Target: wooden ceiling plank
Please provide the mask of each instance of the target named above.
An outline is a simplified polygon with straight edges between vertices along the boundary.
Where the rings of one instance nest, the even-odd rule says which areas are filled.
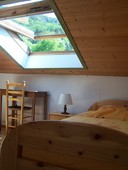
[[[126,9],[127,7],[127,0],[122,0],[124,1],[120,0],[116,1],[114,0],[108,1],[104,0],[100,1],[94,0],[85,0],[87,1],[83,0],[79,1],[77,0],[73,0],[67,1],[69,0],[64,0],[60,2],[59,0],[55,0],[55,1],[59,8],[62,13],[65,12],[69,12],[70,14],[73,13],[77,13],[77,12],[79,13],[84,11],[86,15],[86,12],[90,12],[91,13],[100,11],[101,12],[107,11],[107,12],[120,10],[121,9]],[[66,2],[68,4],[68,8],[66,4]]]

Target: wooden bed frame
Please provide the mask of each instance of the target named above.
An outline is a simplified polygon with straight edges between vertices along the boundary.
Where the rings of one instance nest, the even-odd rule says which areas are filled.
[[[39,122],[35,122],[22,125],[11,131],[6,137],[4,141],[1,149],[0,166],[0,170],[128,170],[128,135],[118,131],[103,127],[81,123],[77,123],[62,121],[43,121]]]

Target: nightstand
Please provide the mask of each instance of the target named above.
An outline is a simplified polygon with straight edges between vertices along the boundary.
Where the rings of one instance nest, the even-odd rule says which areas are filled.
[[[61,120],[72,116],[72,114],[62,114],[59,112],[53,112],[49,113],[49,120]]]

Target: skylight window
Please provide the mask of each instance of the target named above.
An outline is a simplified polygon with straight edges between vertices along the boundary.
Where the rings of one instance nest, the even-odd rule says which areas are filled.
[[[12,18],[10,16],[6,16],[7,17],[2,16],[2,21],[0,21],[0,34],[3,32],[2,38],[1,47],[5,49],[10,56],[24,68],[62,68],[83,68],[82,60],[79,56],[79,52],[75,46],[75,42],[72,45],[66,34],[68,29],[63,29],[60,23],[60,19],[58,20],[54,12],[53,13],[50,4],[49,6],[49,1],[43,0],[30,0],[28,1],[21,1],[20,3],[16,3],[8,4],[4,3],[1,7],[9,10],[7,12],[13,9],[17,10],[15,6],[19,5],[18,6],[18,11],[16,13],[23,11],[22,5],[26,3],[32,3],[36,4],[34,9],[33,5],[27,10],[31,13],[26,15],[21,12],[20,16],[16,16]],[[4,41],[8,36],[8,42],[12,42],[13,46],[8,46]],[[19,63],[19,57],[22,56],[22,57]],[[15,53],[15,49],[17,50],[17,54]],[[22,11],[20,8],[21,5]],[[18,57],[16,57],[17,55],[18,53]],[[14,1],[17,2],[17,0]],[[6,14],[4,10],[5,15]]]
[[[23,41],[27,44],[31,52],[39,52],[58,51],[74,51],[74,50],[65,33],[57,18],[53,12],[52,13],[42,14],[29,16],[11,19],[10,20],[10,21],[20,25],[34,32],[34,37],[30,38],[27,36],[20,34],[19,35]]]

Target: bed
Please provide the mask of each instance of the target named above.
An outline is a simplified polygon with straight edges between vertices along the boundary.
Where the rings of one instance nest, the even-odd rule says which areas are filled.
[[[76,115],[72,117],[65,119],[64,121],[84,123],[106,127],[123,132],[124,133],[128,134],[128,101],[112,100],[107,100],[103,101],[95,103],[87,110],[90,110]]]
[[[43,121],[30,123],[22,125],[11,131],[6,137],[2,145],[1,151],[0,162],[0,170],[96,170],[128,170],[128,128],[127,113],[124,118],[124,109],[127,112],[128,101],[106,101],[104,102],[99,102],[90,107],[89,111],[71,117],[60,121]],[[104,110],[105,106],[108,110],[113,108],[119,108],[119,111],[123,113],[123,117],[118,116],[114,114],[111,119],[109,114],[104,114],[100,111],[100,119],[98,116],[97,110]]]

